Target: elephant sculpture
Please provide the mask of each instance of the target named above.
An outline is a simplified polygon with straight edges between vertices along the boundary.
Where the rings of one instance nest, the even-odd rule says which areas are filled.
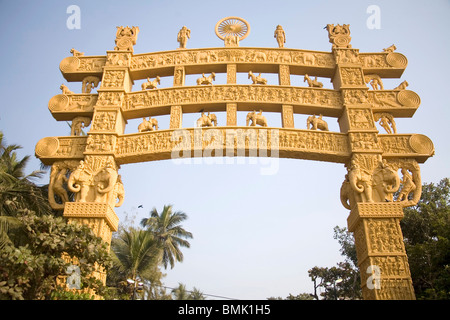
[[[253,111],[247,114],[246,121],[246,126],[250,126],[249,125],[250,119],[252,122],[250,125],[251,126],[262,125],[260,126],[267,127],[267,118],[262,115],[262,111],[260,109],[260,111],[257,115],[255,111]]]
[[[158,120],[150,117],[149,118],[148,122],[144,116],[142,123],[139,124],[138,129],[139,132],[144,132],[149,131],[158,130]]]
[[[117,172],[111,163],[107,163],[105,168],[98,173],[95,177],[95,197],[94,202],[101,202],[99,203],[109,202],[114,191],[118,177],[118,173]]]
[[[375,170],[372,176],[372,183],[374,192],[373,197],[374,201],[378,202],[382,202],[386,201],[393,202],[393,193],[399,189],[400,185],[400,179],[398,174],[396,171],[389,167],[385,160],[380,160],[379,165]]]
[[[348,179],[351,187],[355,192],[355,198],[357,202],[373,202],[372,191],[372,175],[368,172],[360,168],[358,164],[353,160],[350,169],[348,173]]]
[[[352,208],[356,203],[355,193],[351,186],[348,174],[346,174],[345,179],[341,186],[340,193],[340,199],[342,204],[346,209],[351,210]]]
[[[400,185],[400,179],[398,173],[387,164],[387,162],[380,159],[378,167],[372,173],[366,170],[360,168],[358,164],[353,160],[345,180],[341,188],[341,202],[345,208],[350,209],[353,203],[360,202],[389,202],[393,201],[393,193],[399,189]]]
[[[81,160],[78,167],[73,171],[68,180],[67,185],[70,191],[75,193],[75,202],[88,202],[90,199],[90,192],[91,186],[92,174],[85,170],[85,165],[83,160]]]
[[[326,121],[322,119],[322,115],[319,115],[319,117],[317,119],[314,115],[307,117],[307,129],[317,130],[318,129],[325,131],[329,131],[327,122]]]
[[[205,115],[202,111],[202,113],[201,117],[197,120],[197,127],[204,127],[217,126],[217,118],[215,114],[210,114],[208,111],[208,115]]]

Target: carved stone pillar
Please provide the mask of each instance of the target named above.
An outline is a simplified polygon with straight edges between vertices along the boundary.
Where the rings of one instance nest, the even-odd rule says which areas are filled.
[[[237,104],[233,103],[227,103],[226,107],[227,117],[227,126],[237,126]]]
[[[282,127],[285,128],[294,128],[294,121],[293,106],[291,105],[282,105]]]
[[[236,64],[227,64],[227,84],[236,84],[236,78],[237,68]]]
[[[174,69],[174,74],[173,85],[174,87],[179,86],[184,86],[185,82],[185,70],[184,66],[176,66]]]
[[[408,261],[404,246],[402,232],[400,226],[400,221],[403,217],[403,206],[399,203],[392,202],[390,203],[359,203],[352,209],[347,221],[349,230],[354,233],[359,268],[360,268],[362,292],[364,300],[414,300],[415,298],[409,267]]]
[[[333,81],[334,88],[341,91],[344,106],[344,110],[338,121],[342,132],[346,132],[351,150],[351,159],[347,165],[348,173],[341,189],[341,200],[344,206],[351,210],[348,220],[348,229],[354,234],[360,272],[363,295],[363,299],[415,299],[411,278],[399,222],[403,216],[403,204],[393,201],[393,193],[399,190],[400,184],[397,165],[390,159],[384,159],[381,145],[379,141],[371,106],[368,99],[368,88],[366,84],[362,65],[358,57],[359,51],[350,47],[349,31],[345,36],[339,34],[335,37],[330,37],[336,62],[336,69]]]
[[[180,106],[171,106],[170,117],[170,129],[174,129],[181,128],[182,126],[182,107]]]
[[[279,71],[278,75],[279,79],[279,85],[290,85],[290,74],[289,65],[285,65],[281,64],[280,66],[279,64]]]

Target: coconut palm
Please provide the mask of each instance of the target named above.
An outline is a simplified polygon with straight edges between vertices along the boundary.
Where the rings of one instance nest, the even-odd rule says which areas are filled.
[[[161,262],[166,269],[169,264],[173,269],[175,261],[182,262],[183,260],[183,254],[180,249],[180,247],[190,247],[190,243],[184,239],[189,239],[193,238],[192,234],[184,229],[180,224],[183,221],[187,219],[187,215],[183,212],[179,211],[174,212],[172,209],[172,205],[165,205],[161,213],[159,213],[154,207],[150,213],[150,218],[145,218],[141,220],[141,225],[147,229],[154,236],[162,250]]]
[[[202,292],[200,290],[195,287],[194,287],[190,294],[190,299],[193,300],[204,300],[206,299]]]
[[[179,283],[178,287],[173,289],[172,292],[172,294],[174,298],[174,300],[191,300],[191,297],[187,289],[185,284]]]
[[[18,210],[25,208],[35,211],[39,215],[52,212],[47,200],[45,189],[37,186],[31,181],[34,178],[38,178],[42,176],[43,172],[39,170],[34,171],[30,174],[26,175],[24,171],[29,160],[29,156],[18,159],[16,151],[21,148],[19,145],[6,145],[4,139],[3,133],[0,131],[0,216],[15,216]]]
[[[155,272],[158,272],[158,263],[160,260],[160,251],[156,240],[151,233],[144,230],[130,228],[130,229],[122,231],[118,237],[112,240],[111,249],[112,260],[120,273],[133,284],[135,290],[136,289],[136,284],[140,281],[153,279]],[[133,289],[133,298],[135,295],[135,291]]]

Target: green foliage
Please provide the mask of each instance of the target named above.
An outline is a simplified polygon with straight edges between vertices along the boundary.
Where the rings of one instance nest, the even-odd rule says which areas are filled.
[[[31,179],[40,177],[41,171],[35,171],[31,174],[25,175],[24,170],[29,158],[18,159],[15,151],[21,147],[14,145],[6,146],[4,140],[3,135],[0,131],[0,299],[80,299],[91,298],[87,291],[103,294],[104,290],[103,283],[91,275],[96,268],[96,264],[106,270],[110,267],[110,261],[107,244],[102,239],[95,236],[89,227],[76,224],[68,224],[64,218],[56,216],[49,204],[47,198],[47,190],[34,184]],[[85,291],[66,292],[64,278],[67,268],[72,265],[71,261],[75,261],[80,270],[81,284]]]
[[[416,296],[417,299],[450,299],[450,179],[445,178],[436,184],[431,183],[423,185],[421,198],[417,205],[413,207],[405,209],[405,215],[401,223],[412,278]]]
[[[100,238],[95,236],[89,227],[77,224],[68,224],[64,218],[45,215],[40,217],[35,215],[33,211],[25,210],[18,218],[23,224],[23,233],[26,239],[21,238],[19,242],[26,245],[16,244],[14,238],[0,250],[0,299],[51,299],[56,297],[54,293],[64,291],[65,285],[62,277],[72,262],[64,257],[76,258],[77,264],[81,269],[80,277],[83,287],[94,290],[100,295],[104,289],[102,283],[92,275],[96,263],[107,270],[110,265],[110,261],[106,243]],[[58,298],[65,298],[61,294]]]
[[[308,271],[308,273],[314,284],[314,290],[313,297],[319,301],[319,297],[318,290],[320,289],[325,290],[319,294],[325,300],[341,300],[348,299],[352,300],[361,298],[361,294],[359,276],[359,271],[353,267],[349,262],[340,262],[336,266],[329,268],[314,267]]]
[[[172,205],[165,205],[161,213],[159,213],[154,207],[150,213],[150,218],[145,218],[141,220],[141,225],[154,235],[155,238],[158,242],[162,250],[162,260],[163,266],[167,269],[169,263],[172,269],[175,265],[175,261],[182,262],[183,260],[183,254],[181,251],[180,247],[190,248],[190,243],[186,239],[190,239],[193,237],[191,233],[182,228],[180,224],[183,221],[187,219],[187,215],[183,212],[179,211],[173,212]]]
[[[266,299],[269,300],[314,300],[314,296],[312,294],[306,293],[301,293],[295,296],[291,294],[290,294],[284,299],[280,297],[270,297]]]
[[[122,227],[112,241],[111,251],[114,267],[108,276],[108,284],[114,293],[110,298],[120,297],[130,299],[142,298],[167,300],[171,298],[162,287],[161,279],[164,275],[160,269],[163,265],[166,269],[169,264],[173,267],[176,261],[182,262],[183,256],[180,247],[189,247],[190,245],[186,238],[192,238],[192,234],[183,229],[180,223],[188,218],[184,212],[172,212],[172,206],[164,206],[163,211],[159,214],[155,208],[151,211],[149,218],[142,219],[141,224],[145,229],[139,229],[132,226]],[[143,282],[143,290],[137,290],[134,283]],[[198,290],[196,296],[199,300],[202,295]]]

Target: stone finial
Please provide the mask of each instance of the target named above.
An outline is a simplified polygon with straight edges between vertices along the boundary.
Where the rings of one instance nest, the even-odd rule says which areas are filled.
[[[327,24],[326,28],[328,32],[329,40],[329,42],[333,44],[332,49],[339,48],[351,48],[350,41],[351,41],[349,25],[347,24],[339,25],[339,24],[335,26],[334,24]]]
[[[121,26],[119,27],[118,25],[117,29],[115,42],[116,46],[113,50],[125,51],[129,51],[134,52],[133,47],[136,43],[138,34],[139,32],[139,28],[134,26],[130,28],[130,27],[126,26],[126,27]]]

